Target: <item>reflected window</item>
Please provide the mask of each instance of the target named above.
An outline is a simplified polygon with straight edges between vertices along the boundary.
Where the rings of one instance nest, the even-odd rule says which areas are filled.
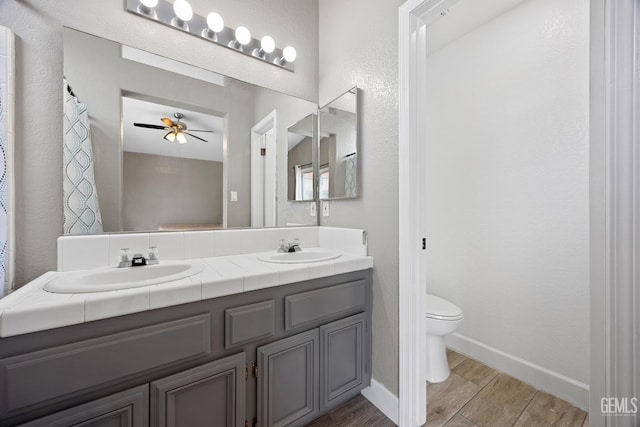
[[[296,196],[295,200],[313,200],[313,165],[296,165]]]
[[[319,198],[324,199],[329,198],[329,165],[325,165],[320,168],[319,174],[320,172],[319,179]]]

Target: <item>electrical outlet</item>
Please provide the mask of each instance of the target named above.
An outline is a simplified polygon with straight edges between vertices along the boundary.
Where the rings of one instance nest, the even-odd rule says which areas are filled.
[[[237,191],[231,191],[230,196],[231,194],[231,201],[236,202],[238,201],[238,195]]]
[[[329,201],[323,201],[322,204],[322,213],[323,217],[328,217],[329,215]]]
[[[316,204],[317,203],[313,202],[311,203],[310,204],[310,216],[315,217],[316,215]]]

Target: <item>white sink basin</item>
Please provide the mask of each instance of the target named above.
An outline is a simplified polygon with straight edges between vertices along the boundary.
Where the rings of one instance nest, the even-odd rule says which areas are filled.
[[[88,270],[55,278],[44,286],[44,290],[55,293],[88,293],[132,288],[158,284],[181,279],[200,273],[204,267],[201,263],[192,261],[184,262],[161,262],[160,264],[135,267],[122,268],[110,267],[93,270]]]
[[[319,249],[304,249],[298,252],[278,253],[279,252],[259,255],[258,259],[265,262],[289,264],[321,262],[331,260],[340,257],[342,253]]]

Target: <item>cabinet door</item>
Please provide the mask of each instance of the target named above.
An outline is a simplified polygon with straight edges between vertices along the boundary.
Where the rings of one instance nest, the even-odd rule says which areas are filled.
[[[315,329],[257,348],[258,372],[258,426],[262,427],[295,426],[304,425],[319,415],[319,329]]]
[[[245,398],[245,352],[202,365],[198,367],[155,381],[151,383],[151,427],[239,427],[244,426]]]
[[[150,424],[148,419],[149,403],[149,392],[148,385],[145,385],[77,406],[28,423],[23,425],[23,427],[112,427],[146,427]]]
[[[365,340],[366,318],[364,313],[324,325],[320,327],[321,369],[321,411],[331,408],[358,394],[365,385]]]

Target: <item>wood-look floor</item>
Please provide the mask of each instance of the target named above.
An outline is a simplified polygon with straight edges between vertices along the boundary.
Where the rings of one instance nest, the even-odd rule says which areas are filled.
[[[447,354],[452,372],[449,378],[441,383],[428,385],[427,400],[427,427],[547,427],[551,426],[566,427],[589,427],[587,413],[563,400],[538,390],[520,381],[448,349]],[[344,427],[390,427],[396,425],[362,396],[358,396],[313,422],[310,426],[315,427],[339,426]]]
[[[588,427],[587,413],[563,400],[538,390],[527,384],[448,349],[447,354],[452,372],[449,378],[442,383],[428,384],[427,395],[427,427],[546,427],[550,426],[567,427]]]
[[[395,427],[395,424],[365,398],[361,394],[333,410],[327,414],[311,423],[309,426],[316,427],[327,427],[331,426],[350,427]]]

